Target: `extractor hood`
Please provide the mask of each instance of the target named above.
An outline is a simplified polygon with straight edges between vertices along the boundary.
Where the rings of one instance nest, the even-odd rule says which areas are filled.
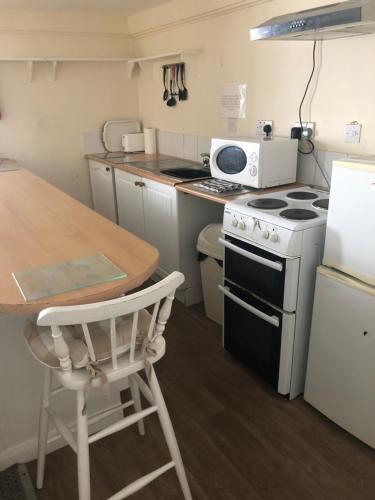
[[[349,0],[346,1],[276,17],[250,30],[250,36],[251,40],[322,40],[369,34],[375,32],[375,0]]]

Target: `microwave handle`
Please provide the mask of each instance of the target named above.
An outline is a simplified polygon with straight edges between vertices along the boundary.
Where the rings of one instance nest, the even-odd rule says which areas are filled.
[[[280,262],[275,262],[242,249],[222,238],[219,238],[219,242],[229,249],[243,256],[260,264],[264,265],[277,271],[282,272],[283,270],[283,264]]]
[[[276,327],[279,327],[280,322],[278,316],[270,316],[250,305],[236,296],[230,292],[228,288],[221,286],[223,285],[218,285],[219,290],[227,297],[245,309],[259,318],[263,320]]]

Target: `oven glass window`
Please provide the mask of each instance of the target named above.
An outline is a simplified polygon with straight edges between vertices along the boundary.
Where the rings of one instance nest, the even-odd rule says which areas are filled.
[[[241,255],[229,249],[225,248],[225,277],[231,281],[279,307],[283,309],[284,305],[285,271],[286,259],[278,256],[254,246],[233,238],[226,236],[226,239],[240,248],[254,254],[273,262],[280,262],[283,266],[283,270],[280,272]]]
[[[217,167],[223,172],[227,174],[236,174],[244,170],[247,164],[247,157],[243,150],[236,146],[229,146],[222,149],[218,154],[216,160]]]
[[[272,325],[248,311],[229,298],[225,297],[224,302],[224,348],[247,365],[276,388],[278,387],[280,359],[282,324],[283,317],[281,313],[246,293],[227,281],[225,284],[232,294],[258,310],[270,316],[278,316],[280,323],[279,328]]]

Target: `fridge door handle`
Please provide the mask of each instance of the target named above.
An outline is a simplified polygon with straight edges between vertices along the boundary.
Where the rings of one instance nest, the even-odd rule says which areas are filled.
[[[227,248],[243,256],[244,257],[280,272],[284,271],[283,270],[283,264],[280,262],[270,260],[245,250],[237,246],[222,238],[219,238],[219,242]]]
[[[279,327],[280,321],[277,316],[272,316],[268,315],[254,307],[248,304],[244,301],[236,296],[232,293],[231,293],[229,289],[221,285],[218,285],[219,290],[227,297],[245,309],[259,318],[263,320],[276,327]]]

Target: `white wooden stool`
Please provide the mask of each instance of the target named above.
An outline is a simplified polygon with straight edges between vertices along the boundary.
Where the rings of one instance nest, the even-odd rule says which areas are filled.
[[[130,295],[105,302],[85,305],[47,308],[38,315],[37,326],[31,326],[24,332],[30,348],[39,361],[46,365],[40,413],[37,479],[37,487],[41,489],[43,485],[49,418],[62,436],[77,454],[79,500],[90,500],[89,444],[136,423],[140,434],[144,434],[143,418],[157,411],[172,460],[159,468],[135,481],[110,497],[111,500],[119,500],[133,494],[165,472],[175,467],[185,500],[192,498],[175,435],[153,366],[165,353],[164,329],[169,318],[176,288],[184,282],[184,276],[178,272],[174,272],[163,280],[144,290]],[[132,398],[129,402],[88,418],[85,410],[90,388],[110,384],[121,379],[128,379]],[[53,367],[63,389],[76,391],[77,415],[77,438],[54,411],[51,404],[51,397],[62,389],[50,390]],[[134,413],[89,436],[88,425],[130,406],[134,406]],[[141,407],[140,390],[150,405],[146,410]],[[139,374],[140,370],[146,370],[147,384]],[[153,305],[152,315],[145,309]],[[48,344],[52,332],[52,345]]]

